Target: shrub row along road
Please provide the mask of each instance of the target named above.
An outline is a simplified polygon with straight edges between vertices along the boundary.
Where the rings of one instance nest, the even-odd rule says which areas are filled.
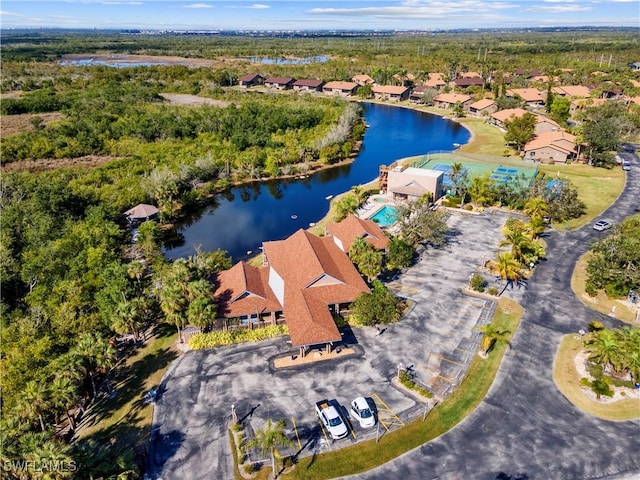
[[[608,233],[596,232],[588,225],[579,230],[567,233],[552,232],[546,239],[548,246],[548,260],[538,266],[521,301],[526,311],[489,394],[477,409],[459,425],[442,436],[370,472],[349,477],[360,479],[397,478],[502,480],[640,478],[640,421],[613,422],[597,419],[575,408],[557,389],[552,379],[553,362],[562,336],[585,329],[589,320],[598,319],[608,326],[621,326],[619,321],[587,309],[573,293],[569,284],[576,261],[588,248],[591,242],[604,237]],[[628,174],[625,190],[614,204],[601,217],[618,222],[632,214],[640,202],[640,164],[636,155],[626,154],[626,158],[632,159],[632,169]]]

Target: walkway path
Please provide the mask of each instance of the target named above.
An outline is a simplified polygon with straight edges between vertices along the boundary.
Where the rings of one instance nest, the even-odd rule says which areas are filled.
[[[578,410],[562,396],[552,381],[553,360],[563,335],[578,331],[593,319],[599,319],[609,326],[619,325],[616,320],[591,311],[580,302],[571,291],[570,282],[573,268],[579,256],[587,250],[590,242],[604,236],[587,226],[577,231],[568,233],[553,233],[547,238],[549,259],[538,267],[520,301],[527,311],[512,343],[513,349],[507,352],[495,382],[482,404],[457,427],[438,438],[368,473],[349,477],[361,479],[395,478],[500,480],[638,478],[640,471],[640,421],[612,422],[597,419]],[[640,165],[635,157],[624,193],[602,217],[618,222],[633,212],[640,202]]]

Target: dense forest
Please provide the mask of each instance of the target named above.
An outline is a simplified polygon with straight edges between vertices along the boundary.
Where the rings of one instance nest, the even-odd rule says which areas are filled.
[[[628,94],[639,93],[628,81],[627,63],[638,60],[638,31],[608,32],[461,34],[340,38],[248,38],[123,35],[112,33],[77,34],[41,31],[2,33],[2,121],[29,113],[29,127],[2,138],[1,153],[2,171],[0,233],[2,417],[0,427],[3,460],[49,458],[78,462],[79,472],[60,472],[59,476],[139,478],[133,451],[77,441],[72,449],[60,438],[75,427],[76,415],[109,386],[111,372],[127,352],[116,348],[118,335],[139,338],[156,322],[167,322],[180,328],[188,323],[206,327],[215,308],[208,283],[214,273],[231,265],[224,252],[202,252],[171,264],[160,254],[161,225],[149,222],[142,225],[135,245],[121,213],[141,201],[157,204],[163,221],[173,220],[185,210],[202,204],[232,184],[296,174],[339,162],[351,156],[365,130],[358,103],[318,96],[256,93],[236,88],[237,79],[248,72],[328,80],[349,80],[354,74],[367,73],[382,84],[407,82],[437,71],[450,75],[457,71],[508,72],[520,68],[556,74],[567,84],[595,81],[594,70],[602,71],[596,81],[618,82]],[[213,60],[212,67],[165,65],[116,68],[105,66],[66,66],[59,63],[65,54],[100,54],[176,55]],[[326,63],[255,65],[248,57],[301,58],[326,54]],[[176,105],[165,94],[188,93],[214,102],[200,105]],[[490,185],[471,185],[487,199]],[[95,164],[73,164],[72,159],[97,158]],[[29,171],[30,160],[48,164]],[[21,478],[18,470],[5,473],[11,478]]]

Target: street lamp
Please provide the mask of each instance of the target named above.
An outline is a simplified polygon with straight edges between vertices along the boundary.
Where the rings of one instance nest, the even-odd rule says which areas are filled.
[[[398,365],[398,379],[400,379],[401,372],[403,365],[401,361]]]

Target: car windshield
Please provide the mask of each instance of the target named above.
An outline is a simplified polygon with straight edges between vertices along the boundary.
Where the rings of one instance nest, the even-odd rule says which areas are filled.
[[[366,418],[370,418],[372,415],[372,413],[370,409],[366,408],[360,411],[360,414],[361,418],[365,419]]]
[[[329,420],[329,425],[333,427],[336,426],[340,425],[342,422],[340,418],[338,417],[334,418]]]

